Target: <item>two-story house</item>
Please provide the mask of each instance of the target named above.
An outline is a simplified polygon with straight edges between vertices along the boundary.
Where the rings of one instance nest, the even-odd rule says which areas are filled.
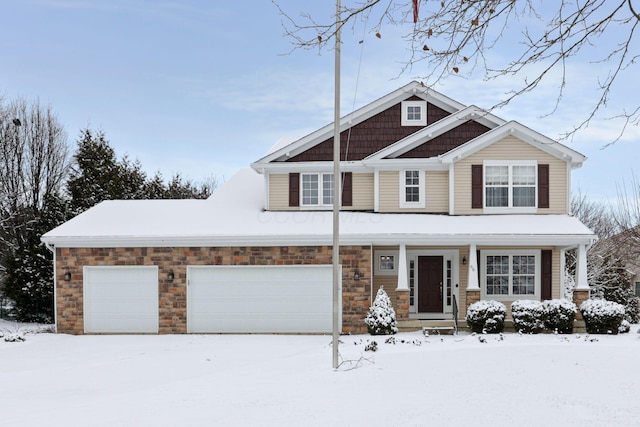
[[[457,318],[464,319],[468,305],[483,298],[501,301],[560,298],[564,274],[564,250],[578,249],[575,297],[579,302],[589,296],[586,278],[586,251],[597,236],[570,213],[571,172],[585,162],[585,156],[517,122],[504,120],[474,106],[465,106],[414,81],[341,119],[341,210],[340,214],[341,322],[343,331],[357,333],[367,331],[363,320],[379,287],[383,286],[392,299],[400,322],[450,318],[455,306],[461,307]],[[241,170],[207,200],[113,201],[103,202],[41,237],[55,254],[57,331],[71,333],[330,332],[332,327],[332,291],[333,123],[289,144],[275,147],[245,170]]]

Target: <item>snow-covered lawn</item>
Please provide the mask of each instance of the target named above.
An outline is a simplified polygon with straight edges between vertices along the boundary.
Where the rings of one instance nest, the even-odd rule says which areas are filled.
[[[343,359],[360,363],[346,363],[336,372],[331,367],[331,336],[235,335],[79,336],[27,333],[25,342],[6,342],[0,338],[0,426],[15,426],[415,426],[640,426],[640,337],[634,324],[631,333],[617,336],[551,335],[520,336],[516,334],[487,335],[485,344],[473,335],[423,337],[421,333],[402,333],[395,336],[396,344],[385,343],[385,337],[343,336],[340,351]],[[0,322],[4,334],[28,328]],[[372,339],[379,343],[376,353],[363,350]]]

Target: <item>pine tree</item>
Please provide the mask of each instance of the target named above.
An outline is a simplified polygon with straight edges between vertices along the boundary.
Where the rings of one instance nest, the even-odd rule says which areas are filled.
[[[379,288],[374,302],[370,308],[368,314],[365,319],[368,328],[368,332],[373,335],[383,335],[394,334],[398,332],[395,309],[394,310],[389,297],[382,287]]]

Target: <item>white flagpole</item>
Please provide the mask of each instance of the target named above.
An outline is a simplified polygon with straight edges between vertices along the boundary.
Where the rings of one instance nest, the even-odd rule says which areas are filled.
[[[340,330],[339,317],[341,290],[340,280],[339,245],[339,213],[341,202],[340,149],[340,59],[341,7],[341,1],[337,0],[336,7],[335,61],[334,126],[334,145],[333,156],[334,160],[333,175],[333,250],[332,254],[333,266],[333,338],[332,342],[333,358],[333,368],[337,370],[339,363],[339,340]]]

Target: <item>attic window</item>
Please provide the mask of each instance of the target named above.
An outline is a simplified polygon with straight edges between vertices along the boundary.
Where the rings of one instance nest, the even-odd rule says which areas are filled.
[[[401,126],[427,126],[427,105],[426,101],[402,101],[402,115]]]

